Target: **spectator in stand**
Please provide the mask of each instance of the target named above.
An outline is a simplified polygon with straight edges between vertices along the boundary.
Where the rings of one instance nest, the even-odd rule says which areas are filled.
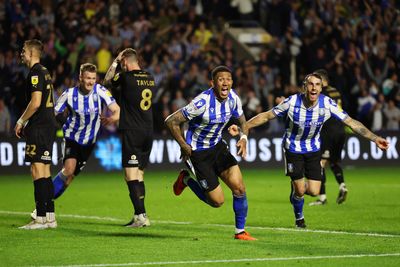
[[[400,130],[400,126],[399,128],[400,122],[400,110],[397,106],[396,108],[395,101],[392,99],[391,98],[388,102],[388,104],[383,110],[385,117],[386,115],[387,120],[386,129],[389,130],[397,131]]]
[[[10,113],[5,103],[3,98],[0,95],[0,137],[4,137],[9,136],[11,128],[11,118]]]

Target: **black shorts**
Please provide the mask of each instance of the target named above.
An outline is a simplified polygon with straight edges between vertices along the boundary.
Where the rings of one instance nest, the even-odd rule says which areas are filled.
[[[196,177],[199,183],[206,192],[209,192],[215,189],[219,184],[218,177],[221,173],[229,168],[238,164],[236,158],[229,152],[228,145],[222,141],[212,148],[206,150],[198,151],[193,151],[190,158],[196,173]]]
[[[146,129],[137,129],[133,130],[121,130],[122,148],[122,165],[124,168],[129,167],[137,167],[141,170],[144,170],[148,164],[153,142],[153,131]]]
[[[74,171],[74,175],[76,176],[82,171],[86,164],[88,159],[90,156],[92,152],[95,145],[94,144],[86,145],[82,145],[73,140],[67,139],[64,140],[63,158],[63,162],[70,158],[76,159],[77,163],[77,164]]]
[[[344,147],[346,136],[344,131],[335,133],[333,132],[329,133],[325,131],[321,131],[321,150],[322,156],[321,154],[322,159],[326,159],[332,162],[340,162],[341,160],[341,154]]]
[[[285,150],[285,168],[286,176],[290,176],[292,180],[296,180],[300,179],[304,177],[311,180],[317,180],[322,181],[322,169],[320,161],[321,157],[320,151],[303,154],[299,154],[290,152]]]
[[[36,162],[47,164],[51,164],[52,156],[53,145],[55,140],[56,129],[51,127],[47,128],[35,128],[33,126],[28,129],[25,129],[24,134],[26,138],[25,157],[25,161],[32,163],[38,163]]]

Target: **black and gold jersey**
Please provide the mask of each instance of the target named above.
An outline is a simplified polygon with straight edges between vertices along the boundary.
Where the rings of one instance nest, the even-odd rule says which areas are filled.
[[[121,111],[120,114],[119,129],[123,130],[132,129],[153,129],[153,116],[152,111],[153,99],[156,87],[153,76],[148,72],[141,70],[132,70],[134,71],[123,72],[116,74],[113,79],[112,82],[113,87],[119,87],[120,94],[119,99]]]
[[[329,86],[325,87],[324,86],[321,93],[329,97],[334,100],[340,109],[342,109],[342,98],[341,94],[336,88]],[[334,118],[329,118],[324,124],[323,129],[331,132],[334,131],[343,131],[344,129],[344,124],[340,121]]]
[[[37,63],[31,68],[27,77],[26,96],[27,103],[29,103],[33,92],[38,91],[42,92],[41,104],[37,111],[30,117],[27,127],[37,127],[41,128],[50,127],[56,127],[56,121],[54,111],[53,85],[51,76],[49,72],[45,67],[38,63]]]

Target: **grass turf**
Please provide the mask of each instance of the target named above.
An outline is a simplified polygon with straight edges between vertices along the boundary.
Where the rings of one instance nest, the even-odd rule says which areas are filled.
[[[289,178],[284,176],[282,170],[243,170],[249,203],[247,229],[259,241],[247,242],[233,239],[234,224],[231,192],[224,186],[225,204],[217,209],[206,206],[187,189],[178,198],[173,195],[171,188],[178,172],[156,172],[149,170],[146,174],[146,209],[153,226],[139,229],[127,228],[120,226],[131,219],[133,210],[122,174],[91,174],[83,172],[72,184],[65,194],[56,201],[58,229],[30,231],[17,229],[29,221],[29,213],[33,208],[33,187],[28,176],[0,176],[0,266],[52,266],[63,265],[92,266],[98,264],[102,266],[143,266],[147,265],[164,266],[276,266],[400,266],[400,206],[398,200],[400,193],[399,168],[359,168],[344,171],[349,192],[347,201],[340,206],[335,203],[338,187],[329,172],[327,186],[328,202],[326,206],[309,207],[308,203],[314,199],[307,197],[304,210],[308,231],[294,229],[293,212],[288,200],[289,190]]]

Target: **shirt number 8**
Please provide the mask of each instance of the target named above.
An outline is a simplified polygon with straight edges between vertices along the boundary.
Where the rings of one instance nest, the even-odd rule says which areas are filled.
[[[146,111],[150,109],[152,102],[151,104],[152,92],[150,89],[144,89],[142,92],[142,100],[140,102],[140,106],[142,110]]]

